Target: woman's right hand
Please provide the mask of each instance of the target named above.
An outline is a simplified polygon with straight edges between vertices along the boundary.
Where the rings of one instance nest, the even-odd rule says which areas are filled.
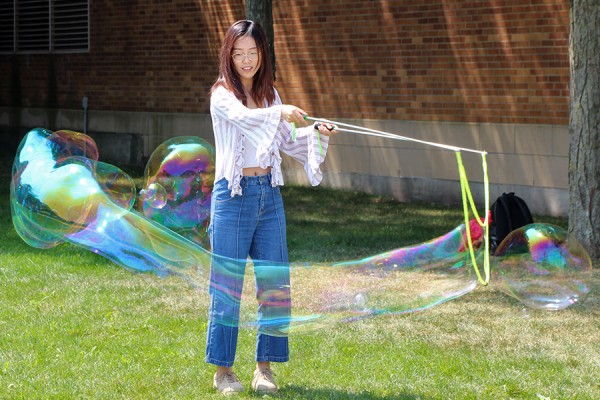
[[[295,123],[301,126],[307,126],[308,122],[304,118],[304,116],[309,115],[305,111],[295,106],[291,105],[283,105],[281,112],[281,118],[286,121],[290,123]]]

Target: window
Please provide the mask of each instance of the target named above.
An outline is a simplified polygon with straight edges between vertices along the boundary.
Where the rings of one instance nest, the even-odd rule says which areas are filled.
[[[88,0],[15,0],[11,1],[3,1],[0,7],[0,53],[39,53],[62,52],[85,52],[89,50],[89,23]]]

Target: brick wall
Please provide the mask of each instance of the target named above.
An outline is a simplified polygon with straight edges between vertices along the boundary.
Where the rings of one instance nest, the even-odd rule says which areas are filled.
[[[80,108],[82,96],[88,96],[91,109],[135,111],[191,112],[206,112],[208,106],[207,91],[217,72],[215,62],[222,30],[214,20],[228,22],[236,16],[243,15],[243,10],[235,9],[219,1],[112,1],[90,1],[90,52],[83,54],[24,55],[16,57],[0,56],[0,70],[3,75],[18,80],[20,99],[9,97],[16,91],[2,78],[0,104],[13,106],[34,107]]]
[[[513,190],[525,197],[533,211],[541,214],[566,215],[568,208],[568,158],[569,66],[568,62],[569,0],[505,0],[475,1],[453,0],[370,1],[362,0],[275,0],[274,5],[278,88],[285,102],[301,106],[314,116],[329,118],[436,142],[488,151],[491,197]],[[146,157],[163,141],[174,136],[196,135],[212,140],[207,94],[217,74],[217,55],[224,32],[233,21],[244,17],[244,2],[216,0],[115,1],[90,1],[91,52],[74,54],[0,56],[0,151],[12,150],[18,142],[14,127],[23,129],[38,126],[85,131],[80,99],[89,97],[88,131],[98,142],[102,159],[119,165]],[[330,148],[324,168],[324,185],[391,195],[403,201],[461,202],[454,155],[401,142],[350,135],[337,135]],[[470,179],[478,188],[473,194],[480,205],[483,195],[480,159],[463,157]],[[299,164],[285,160],[286,182],[304,183],[304,172]]]
[[[352,118],[481,122],[566,124],[568,120],[568,100],[569,64],[568,57],[569,1],[537,0],[525,2],[518,0],[484,1],[447,0],[381,1],[346,1],[322,0],[317,7],[312,1],[280,2],[275,11],[275,36],[279,38],[278,55],[281,83],[287,96],[308,104],[319,113]]]
[[[284,101],[301,106],[311,113],[322,117],[430,121],[549,124],[568,124],[568,56],[569,0],[497,0],[493,1],[427,0],[366,1],[362,0],[279,0],[273,2],[276,44],[278,86]],[[243,2],[215,0],[90,1],[90,53],[74,54],[0,56],[0,106],[79,109],[83,95],[89,97],[90,109],[152,112],[205,113],[209,110],[207,92],[217,73],[217,55],[222,35],[229,23],[244,16]]]

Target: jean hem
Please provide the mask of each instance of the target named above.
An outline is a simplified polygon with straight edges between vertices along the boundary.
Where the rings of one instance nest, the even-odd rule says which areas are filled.
[[[289,357],[275,357],[272,356],[268,357],[258,357],[256,358],[256,362],[287,362],[289,361]]]
[[[232,367],[234,363],[232,362],[223,361],[210,358],[207,357],[205,360],[206,363],[209,363],[217,366],[226,367]]]

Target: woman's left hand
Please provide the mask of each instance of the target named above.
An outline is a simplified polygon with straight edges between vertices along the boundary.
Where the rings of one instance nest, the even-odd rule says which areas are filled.
[[[319,133],[324,135],[329,136],[333,134],[337,134],[338,132],[335,125],[328,123],[319,123],[318,128]]]

